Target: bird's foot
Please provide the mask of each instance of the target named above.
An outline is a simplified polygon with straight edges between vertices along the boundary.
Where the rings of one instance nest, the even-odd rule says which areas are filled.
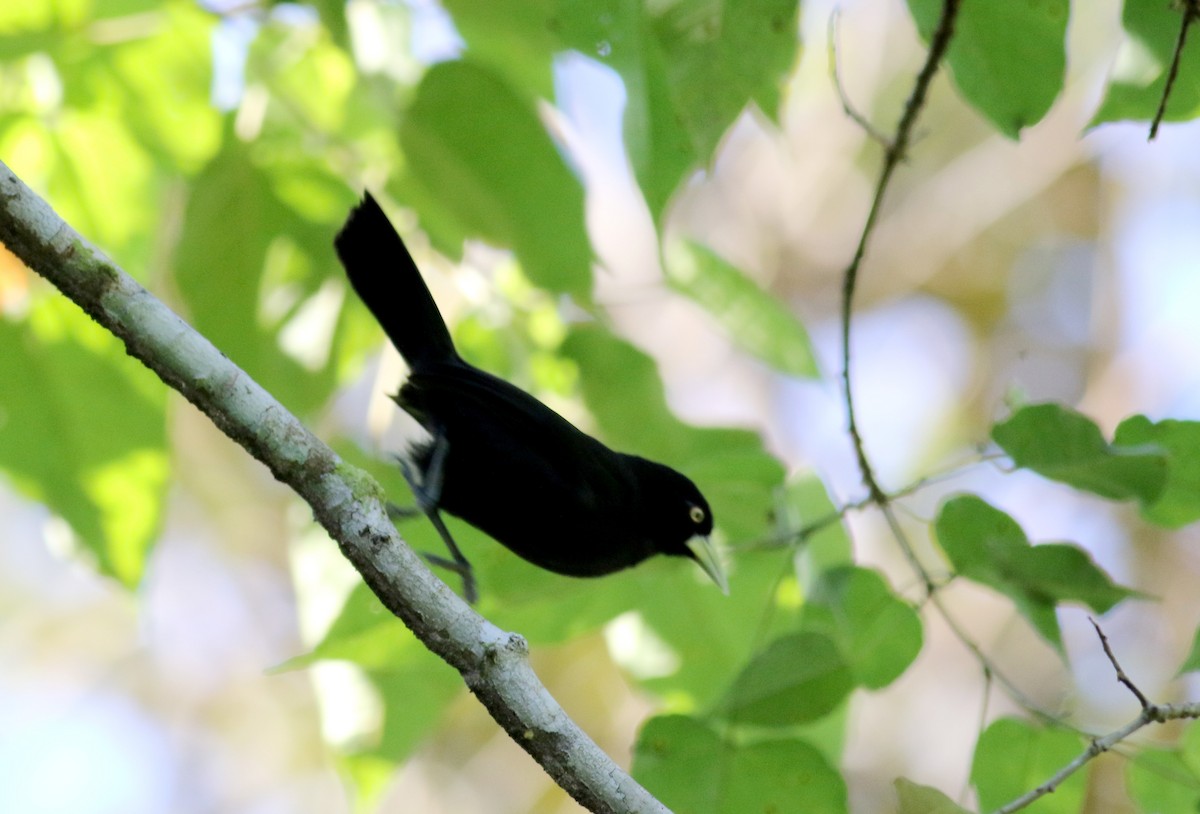
[[[389,518],[395,521],[402,520],[407,520],[425,513],[418,507],[410,507],[400,506],[396,504],[386,503],[386,511]]]
[[[419,552],[433,566],[443,568],[459,575],[462,580],[464,599],[470,604],[474,605],[478,598],[477,586],[471,565],[465,559],[461,562],[428,552]]]

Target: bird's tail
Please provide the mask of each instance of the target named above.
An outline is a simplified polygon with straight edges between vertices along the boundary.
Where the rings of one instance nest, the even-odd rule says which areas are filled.
[[[335,240],[336,251],[354,289],[372,313],[396,348],[414,372],[440,362],[449,362],[459,359],[446,325],[415,263],[401,239],[374,198],[367,192],[363,200],[351,213]]]

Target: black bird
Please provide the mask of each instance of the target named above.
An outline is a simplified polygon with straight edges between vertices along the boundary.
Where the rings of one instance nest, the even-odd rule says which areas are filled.
[[[461,574],[468,602],[476,598],[472,570],[441,521],[440,509],[465,520],[531,563],[556,573],[578,577],[601,576],[632,566],[656,554],[690,557],[727,593],[726,580],[708,540],[714,521],[707,501],[690,479],[663,464],[615,451],[581,431],[526,392],[465,362],[457,353],[448,330],[415,263],[379,205],[368,192],[335,239],[335,247],[352,285],[412,370],[393,400],[431,434],[431,439],[412,444],[408,454],[413,466],[400,462],[421,510],[433,521],[454,559],[428,558]]]

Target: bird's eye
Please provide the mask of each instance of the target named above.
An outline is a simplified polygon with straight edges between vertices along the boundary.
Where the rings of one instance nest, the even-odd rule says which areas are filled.
[[[691,506],[689,512],[690,519],[696,524],[700,524],[704,522],[706,515],[704,509],[698,506]]]

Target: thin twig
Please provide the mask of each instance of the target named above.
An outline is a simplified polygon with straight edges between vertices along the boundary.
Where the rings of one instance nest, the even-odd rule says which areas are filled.
[[[1151,723],[1161,723],[1171,720],[1200,718],[1200,703],[1155,705],[1149,700],[1123,671],[1105,634],[1094,618],[1088,617],[1100,639],[1104,651],[1116,673],[1118,681],[1128,688],[1136,697],[1142,708],[1138,717],[1123,727],[1103,737],[1093,739],[1086,750],[1061,769],[1046,782],[997,810],[994,814],[1011,814],[1029,805],[1041,797],[1053,792],[1069,777],[1098,755],[1108,751],[1138,730]]]
[[[910,141],[915,123],[923,106],[937,68],[949,45],[961,0],[944,0],[942,15],[931,39],[929,52],[897,126],[896,137],[890,141],[870,209],[851,262],[845,271],[842,298],[842,349],[843,393],[848,415],[849,428],[858,464],[871,500],[880,505],[886,504],[887,498],[878,483],[866,454],[857,418],[851,380],[850,326],[859,272],[868,242],[874,230],[885,193]]]
[[[1111,647],[1107,637],[1095,619],[1089,616],[1088,618],[1095,630],[1101,642],[1104,651],[1116,673],[1117,680],[1129,689],[1136,698],[1144,710],[1152,706],[1151,702],[1133,682],[1122,669]]]
[[[1153,141],[1156,137],[1160,125],[1165,115],[1167,104],[1177,77],[1190,26],[1195,19],[1200,18],[1200,0],[1182,0],[1182,18],[1179,32],[1161,98],[1149,131],[1148,141]]]
[[[849,514],[875,505],[875,501],[869,496],[852,501],[793,530],[764,537],[728,546],[737,551],[768,550],[804,543],[814,535],[841,521]],[[1003,457],[1001,453],[989,452],[981,455],[978,459],[930,473],[897,490],[888,493],[888,502],[891,503],[920,491],[925,488],[958,477],[971,468]]]
[[[1061,769],[1043,784],[996,810],[993,814],[1010,814],[1028,806],[1040,798],[1053,792],[1068,778],[1097,756],[1110,750],[1135,732],[1151,723],[1161,723],[1172,720],[1200,718],[1200,703],[1149,705],[1142,710],[1138,717],[1123,727],[1101,738],[1093,739],[1085,751]]]
[[[838,55],[838,23],[841,13],[841,7],[835,7],[829,18],[828,28],[829,68],[840,103],[846,115],[863,129],[868,136],[882,146],[886,150],[891,150],[891,141],[854,107],[842,83]]]

